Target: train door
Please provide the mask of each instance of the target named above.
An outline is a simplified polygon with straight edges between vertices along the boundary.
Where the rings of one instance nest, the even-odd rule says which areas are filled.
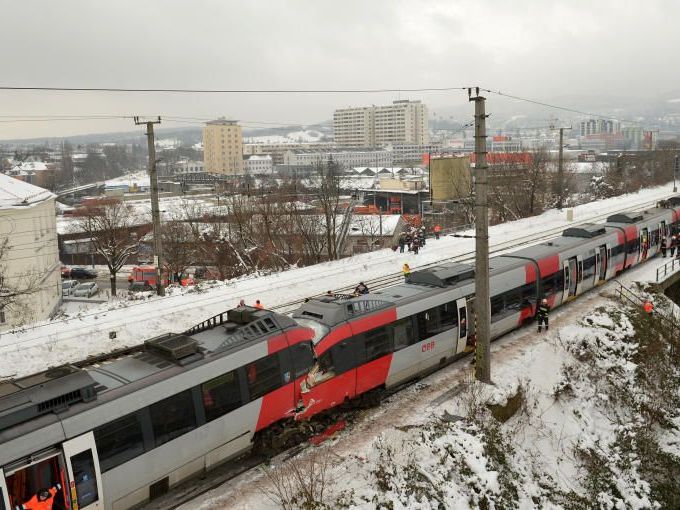
[[[10,503],[8,498],[8,494],[6,482],[3,469],[0,468],[0,510],[10,510]]]
[[[648,252],[650,246],[650,242],[648,228],[642,228],[640,234],[640,242],[639,246],[640,254],[639,260],[643,260],[647,258]]]
[[[463,352],[466,346],[467,342],[468,328],[467,323],[468,325],[466,298],[457,299],[456,303],[458,311],[458,337],[456,349],[456,353]]]
[[[598,276],[597,280],[601,282],[606,280],[606,275],[608,264],[608,253],[606,245],[601,245],[599,248],[597,255],[596,253],[597,258]]]
[[[576,294],[577,288],[578,266],[576,257],[573,257],[563,262],[564,280],[563,301],[573,298]]]
[[[68,478],[70,482],[68,491],[75,510],[103,510],[104,506],[102,491],[101,473],[99,467],[99,462],[93,433],[90,432],[62,444],[67,470]]]

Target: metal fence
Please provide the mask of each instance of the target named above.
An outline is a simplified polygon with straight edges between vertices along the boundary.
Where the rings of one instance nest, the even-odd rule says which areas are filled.
[[[675,268],[680,268],[680,259],[672,258],[672,260],[657,268],[656,273],[656,281],[657,283],[663,279],[665,279],[668,275],[673,273],[677,269]]]

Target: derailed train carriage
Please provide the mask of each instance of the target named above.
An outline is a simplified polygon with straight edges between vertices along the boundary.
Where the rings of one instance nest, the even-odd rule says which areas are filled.
[[[159,496],[177,483],[248,451],[257,436],[277,434],[295,420],[304,420],[354,398],[370,398],[434,370],[463,353],[474,335],[474,266],[451,263],[412,273],[404,284],[361,296],[327,296],[310,300],[293,314],[293,319],[267,310],[240,308],[215,316],[181,335],[165,335],[125,351],[0,384],[0,510],[16,509],[42,488],[56,487],[53,509],[127,509]],[[657,253],[662,236],[677,232],[680,215],[680,198],[674,198],[654,209],[638,213],[612,215],[604,225],[587,225],[566,229],[560,238],[490,259],[491,319],[494,339],[534,318],[538,300],[546,297],[555,308]]]

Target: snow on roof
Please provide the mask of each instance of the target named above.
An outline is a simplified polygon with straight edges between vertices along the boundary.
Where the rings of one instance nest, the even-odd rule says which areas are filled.
[[[401,215],[360,215],[354,214],[352,219],[348,233],[351,236],[376,236],[382,234],[384,236],[390,236],[394,234],[398,226],[401,219]]]
[[[248,158],[249,161],[271,161],[272,157],[269,155],[262,155],[264,156],[258,155],[253,155]]]
[[[105,187],[109,188],[113,188],[127,185],[130,186],[135,184],[139,187],[150,187],[150,178],[145,170],[138,172],[122,176],[112,179],[105,181]]]
[[[49,169],[46,163],[39,161],[25,161],[17,165],[12,168],[12,171],[17,172],[27,172],[44,171]]]
[[[0,208],[23,207],[41,202],[56,196],[49,191],[44,189],[0,173]]]

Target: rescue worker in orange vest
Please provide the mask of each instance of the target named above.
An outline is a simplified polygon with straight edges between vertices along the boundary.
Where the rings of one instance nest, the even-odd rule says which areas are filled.
[[[650,300],[646,300],[643,305],[643,308],[646,314],[647,313],[648,315],[652,315],[654,309],[654,305],[653,304]]]
[[[433,229],[435,237],[437,240],[440,238],[441,228],[439,224],[435,225]]]
[[[32,498],[19,507],[23,510],[52,510],[54,501],[54,497],[61,488],[61,484],[55,484],[57,485],[49,489],[45,488],[40,489]]]
[[[264,309],[264,307],[260,301],[261,300],[256,300],[255,307],[255,308],[260,309]]]

